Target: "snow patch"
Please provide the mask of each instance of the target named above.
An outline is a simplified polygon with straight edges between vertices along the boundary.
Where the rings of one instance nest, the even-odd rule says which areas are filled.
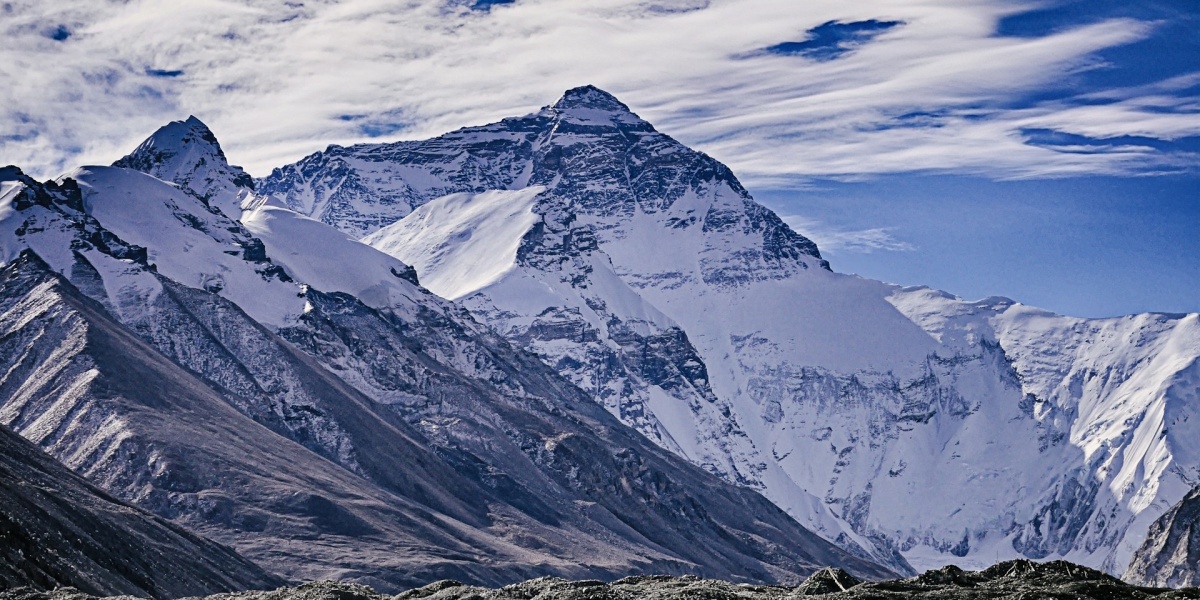
[[[17,194],[24,186],[23,182],[15,181],[4,181],[0,183],[0,221],[3,221],[13,214],[15,210],[12,205]]]
[[[540,185],[516,190],[493,190],[480,193],[457,193],[435,199],[415,210],[405,218],[364,238],[363,242],[414,267],[422,284],[428,289],[447,299],[456,300],[499,280],[515,267],[517,254],[522,238],[540,219],[533,209],[538,196],[546,189]]]
[[[269,259],[285,268],[291,278],[324,292],[344,292],[352,295],[374,309],[413,307],[417,302],[414,298],[421,294],[417,287],[400,275],[408,269],[405,263],[372,247],[353,239],[330,226],[285,208],[266,203],[244,213],[241,221],[244,227],[264,243]]]
[[[77,180],[83,192],[85,209],[108,230],[127,242],[148,248],[150,262],[165,276],[184,285],[217,293],[238,305],[257,321],[272,327],[283,327],[295,322],[304,308],[298,286],[278,279],[265,272],[269,264],[258,264],[244,259],[244,245],[250,239],[237,223],[221,214],[209,210],[200,200],[157,178],[129,169],[110,167],[85,167],[66,175]]]

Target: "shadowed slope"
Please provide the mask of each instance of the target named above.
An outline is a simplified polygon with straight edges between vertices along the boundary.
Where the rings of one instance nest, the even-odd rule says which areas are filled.
[[[70,586],[98,596],[123,594],[167,598],[279,586],[284,582],[225,547],[199,537],[170,522],[119,501],[89,483],[4,426],[0,425],[0,587],[26,586],[42,589]]]

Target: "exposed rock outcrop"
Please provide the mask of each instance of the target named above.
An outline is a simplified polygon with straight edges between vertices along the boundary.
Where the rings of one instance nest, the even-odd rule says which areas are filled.
[[[1146,540],[1138,550],[1123,578],[1136,584],[1169,587],[1194,586],[1200,585],[1200,488],[1196,488],[1151,525]]]

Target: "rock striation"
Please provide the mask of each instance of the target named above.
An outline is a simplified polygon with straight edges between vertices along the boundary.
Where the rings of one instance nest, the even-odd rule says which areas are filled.
[[[178,525],[117,500],[91,484],[6,427],[0,425],[0,589],[21,587],[46,591],[66,586],[97,596],[127,595],[160,599],[213,594],[217,592],[275,588],[285,582],[225,547],[195,535]]]

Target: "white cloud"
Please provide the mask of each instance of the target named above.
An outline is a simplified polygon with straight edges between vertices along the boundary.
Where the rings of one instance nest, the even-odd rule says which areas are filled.
[[[815,242],[823,253],[871,253],[877,251],[912,251],[916,249],[912,244],[897,238],[892,234],[895,228],[873,228],[858,230],[848,230],[832,227],[820,221],[797,215],[781,217],[791,228]]]
[[[1096,67],[1095,52],[1151,36],[1153,25],[1126,19],[1108,20],[1035,38],[995,37],[997,21],[1030,5],[964,0],[900,3],[889,0],[781,2],[770,0],[617,0],[591,4],[573,0],[522,0],[481,13],[447,2],[228,0],[131,0],[125,3],[21,0],[9,3],[0,18],[0,79],[17,84],[0,87],[0,162],[14,162],[43,177],[81,162],[111,162],[163,122],[195,113],[215,130],[231,159],[258,175],[328,144],[369,140],[358,124],[368,122],[389,139],[422,137],[535,110],[568,88],[590,82],[611,91],[662,130],[719,158],[750,182],[791,182],[804,177],[857,177],[905,171],[959,171],[999,177],[1041,177],[1091,173],[1129,173],[1186,168],[1196,159],[1129,143],[1069,148],[1032,144],[1022,130],[1041,128],[1098,138],[1134,135],[1167,140],[1200,133],[1200,114],[1188,93],[1200,74],[1140,89],[1089,91],[1088,103],[1046,102],[1016,110],[1007,107],[1013,98]],[[803,38],[805,31],[828,20],[901,20],[905,22],[841,59],[821,63],[794,56],[753,55],[759,48]],[[47,34],[61,24],[72,34],[62,42]],[[153,77],[147,70],[182,71],[178,77]]]

